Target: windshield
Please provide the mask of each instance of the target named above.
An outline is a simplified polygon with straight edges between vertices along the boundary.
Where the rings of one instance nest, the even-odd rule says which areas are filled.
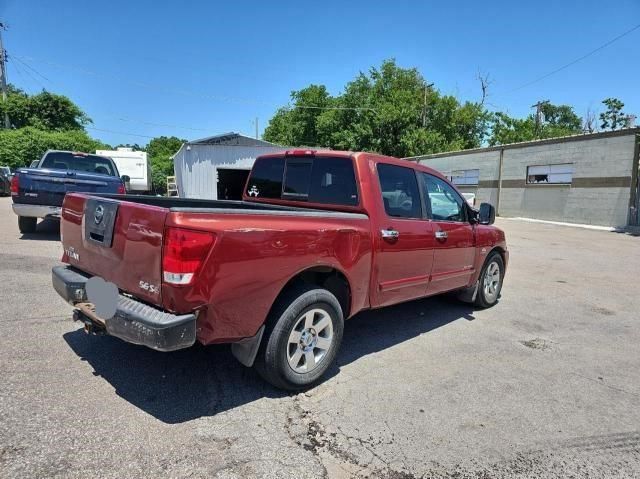
[[[0,175],[5,176],[9,176],[11,173],[9,167],[0,167]]]
[[[48,168],[66,170],[71,170],[102,174],[113,176],[117,176],[117,172],[112,162],[109,158],[83,153],[61,152],[49,152],[46,156],[42,163],[41,168]]]

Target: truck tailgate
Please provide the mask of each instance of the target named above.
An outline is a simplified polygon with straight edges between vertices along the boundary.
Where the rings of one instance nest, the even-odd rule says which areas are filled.
[[[42,204],[56,206],[61,206],[66,193],[71,192],[104,193],[115,193],[120,183],[119,178],[105,175],[94,175],[83,172],[55,170],[49,169],[29,169],[20,171],[19,194],[13,201],[26,204]]]
[[[161,305],[161,272],[163,231],[168,209],[156,206],[135,203],[109,198],[70,193],[64,200],[61,217],[61,237],[64,251],[63,260],[80,270],[112,282],[121,290],[154,305]]]

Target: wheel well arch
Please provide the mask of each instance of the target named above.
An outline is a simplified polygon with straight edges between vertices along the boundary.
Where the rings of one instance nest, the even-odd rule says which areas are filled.
[[[497,245],[493,247],[487,256],[487,257],[493,253],[494,252],[498,252],[500,255],[502,259],[506,266],[505,257],[505,249],[502,247]]]
[[[340,305],[345,319],[350,316],[351,304],[352,299],[351,292],[351,286],[345,274],[341,271],[331,266],[316,265],[299,272],[288,281],[283,287],[274,301],[274,305],[284,293],[300,284],[316,285],[329,291],[336,297]]]

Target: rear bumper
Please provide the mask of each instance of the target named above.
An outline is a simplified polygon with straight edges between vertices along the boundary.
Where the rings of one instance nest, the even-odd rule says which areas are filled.
[[[73,317],[91,325],[91,330],[104,332],[109,335],[117,337],[127,342],[146,346],[159,351],[172,351],[189,347],[195,343],[196,337],[196,314],[175,315],[150,306],[120,294],[115,316],[108,319],[103,319],[96,316],[87,300],[85,285],[90,276],[84,274],[68,266],[57,266],[52,269],[52,282],[54,288],[62,298],[70,304],[80,306]]]
[[[48,218],[55,218],[60,219],[61,207],[57,206],[38,205],[13,203],[12,206],[14,213],[19,216],[25,217]]]

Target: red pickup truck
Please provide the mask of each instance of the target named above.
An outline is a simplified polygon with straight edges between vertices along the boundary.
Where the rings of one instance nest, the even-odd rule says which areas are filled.
[[[440,173],[419,164],[375,154],[331,151],[294,150],[257,158],[244,190],[243,201],[224,201],[120,195],[67,193],[61,212],[62,261],[68,264],[52,269],[53,287],[67,302],[75,306],[74,318],[83,322],[87,332],[114,336],[166,352],[195,344],[232,343],[232,353],[243,365],[255,367],[266,380],[278,387],[296,390],[315,384],[336,357],[342,338],[344,320],[362,311],[456,290],[460,298],[484,308],[494,305],[499,297],[509,256],[503,232],[492,225],[496,210],[485,202],[478,211],[471,208],[460,193]]]

